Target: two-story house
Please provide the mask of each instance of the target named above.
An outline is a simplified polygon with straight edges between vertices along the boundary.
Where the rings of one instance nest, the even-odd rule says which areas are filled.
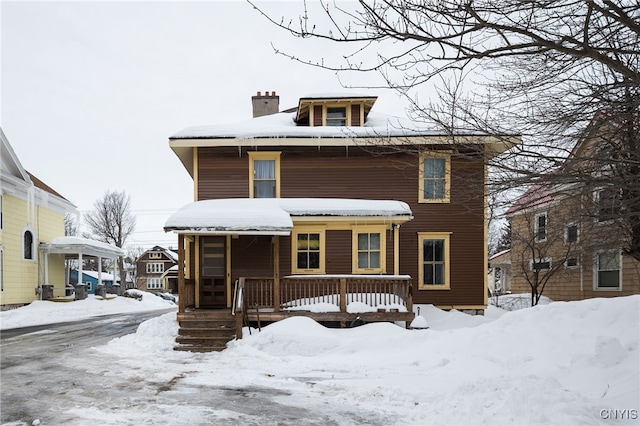
[[[137,288],[144,291],[152,291],[177,293],[178,289],[175,274],[170,274],[171,269],[178,263],[178,254],[174,251],[158,246],[154,246],[153,248],[145,251],[136,259],[136,280]]]
[[[90,256],[113,258],[124,253],[117,247],[80,237],[65,237],[64,214],[77,212],[75,206],[46,184],[24,169],[3,131],[0,129],[1,184],[0,189],[0,309],[8,309],[28,304],[35,300],[48,299],[65,296],[67,279],[65,268],[65,259],[71,257],[80,259],[80,264],[83,255]]]
[[[170,146],[194,180],[194,201],[169,218],[164,229],[179,234],[179,320],[187,311],[208,308],[229,310],[243,307],[258,312],[263,320],[276,320],[324,302],[337,305],[333,318],[347,324],[357,316],[374,320],[382,318],[370,313],[351,312],[344,307],[361,295],[393,295],[391,303],[364,298],[373,311],[399,312],[385,318],[405,321],[413,317],[410,303],[432,304],[445,309],[458,309],[481,314],[487,305],[487,233],[484,192],[486,158],[508,149],[519,138],[471,134],[452,135],[405,120],[377,113],[372,109],[378,97],[365,95],[316,95],[300,98],[297,107],[279,113],[279,97],[272,91],[252,97],[254,118],[237,124],[187,128],[170,137]],[[331,293],[340,293],[340,298],[330,298]]]
[[[508,254],[511,268],[511,292],[516,293],[529,293],[533,286],[543,286],[542,293],[551,299],[562,301],[581,300],[589,298],[622,296],[640,293],[640,262],[622,252],[626,229],[624,215],[634,213],[623,211],[619,202],[620,189],[610,185],[616,180],[608,176],[610,165],[616,164],[606,146],[616,141],[616,122],[610,117],[599,113],[591,122],[561,168],[531,187],[507,210],[506,215],[511,224],[511,249]]]

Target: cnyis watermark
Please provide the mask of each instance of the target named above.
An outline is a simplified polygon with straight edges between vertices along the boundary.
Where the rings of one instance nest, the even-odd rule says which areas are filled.
[[[639,418],[637,409],[601,409],[599,413],[602,420],[635,420]]]

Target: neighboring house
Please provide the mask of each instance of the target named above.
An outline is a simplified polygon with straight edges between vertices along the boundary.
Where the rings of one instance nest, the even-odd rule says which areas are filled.
[[[278,113],[279,96],[269,92],[252,97],[255,118],[238,124],[183,129],[170,138],[170,146],[194,180],[194,202],[171,216],[164,229],[178,233],[180,298],[179,319],[188,311],[209,308],[224,310],[238,309],[261,310],[260,320],[277,320],[291,314],[290,309],[308,309],[303,305],[328,300],[337,305],[332,319],[349,324],[355,319],[376,320],[375,310],[400,311],[396,319],[413,318],[411,302],[483,313],[487,305],[487,234],[484,193],[485,166],[482,157],[496,155],[520,140],[516,137],[501,138],[485,135],[452,135],[373,112],[376,96],[327,94],[300,98],[297,108]],[[345,305],[362,294],[374,313],[366,314],[346,312]],[[398,308],[369,296],[391,293]],[[329,295],[340,292],[339,301]]]
[[[65,237],[64,217],[66,213],[76,213],[75,206],[54,190],[24,169],[4,134],[0,128],[1,185],[0,190],[0,309],[8,309],[28,304],[35,300],[47,299],[65,295],[65,257],[87,255],[109,257],[119,255],[120,249],[84,238]]]
[[[622,253],[621,210],[617,199],[618,189],[598,185],[597,176],[606,172],[600,169],[600,163],[609,158],[606,147],[615,133],[615,123],[606,117],[596,116],[561,168],[529,189],[507,210],[506,214],[511,223],[511,249],[509,254],[511,265],[511,292],[516,293],[531,292],[531,282],[544,284],[543,295],[553,300],[565,301],[580,300],[589,298],[622,296],[640,293],[640,262]],[[559,177],[571,172],[570,166],[575,170],[579,167],[591,167],[582,175],[595,177],[576,183],[562,183]],[[591,158],[598,158],[598,163]]]
[[[510,250],[508,249],[495,254],[489,258],[489,271],[488,288],[491,295],[499,295],[509,293],[511,293],[511,263]]]
[[[172,292],[176,294],[178,290],[177,283],[177,268],[174,274],[169,273],[172,267],[176,266],[178,262],[178,254],[171,250],[156,246],[151,249],[144,252],[136,259],[136,273],[137,289],[145,291]]]
[[[116,278],[116,283],[114,286],[114,279],[112,274],[105,272],[98,273],[97,271],[82,270],[82,281],[80,282],[86,284],[86,290],[87,294],[95,294],[97,287],[101,285],[105,287],[107,293],[119,294],[120,288],[120,278]],[[76,269],[72,269],[69,274],[69,283],[75,287],[78,283],[78,272]]]

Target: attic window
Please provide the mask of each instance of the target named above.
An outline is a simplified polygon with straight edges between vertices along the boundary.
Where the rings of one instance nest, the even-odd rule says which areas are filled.
[[[346,107],[328,107],[326,115],[326,126],[347,126],[347,116]]]

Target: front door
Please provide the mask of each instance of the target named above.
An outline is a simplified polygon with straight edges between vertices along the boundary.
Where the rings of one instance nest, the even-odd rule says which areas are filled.
[[[226,287],[226,249],[225,245],[226,241],[226,237],[203,237],[201,247],[201,271],[200,294],[200,307],[205,308],[226,308],[227,304]]]

